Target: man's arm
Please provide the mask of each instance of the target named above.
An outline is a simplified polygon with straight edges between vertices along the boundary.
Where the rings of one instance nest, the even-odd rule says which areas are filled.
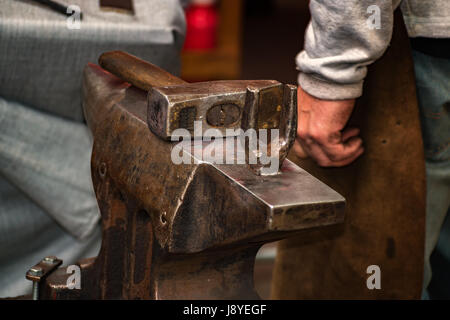
[[[356,98],[362,95],[363,81],[367,72],[367,67],[384,53],[391,39],[393,22],[393,12],[400,0],[310,0],[311,20],[305,35],[305,49],[297,55],[296,62],[299,70],[298,111],[299,117],[296,143],[293,149],[299,157],[311,156],[320,166],[343,166],[350,163],[363,153],[362,140],[358,137],[359,129],[345,127],[353,110]],[[376,16],[379,12],[380,24],[376,29]]]

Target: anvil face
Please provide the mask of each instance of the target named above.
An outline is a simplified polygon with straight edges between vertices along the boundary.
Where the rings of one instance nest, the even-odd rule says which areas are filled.
[[[229,184],[230,191],[234,188],[238,189],[238,193],[246,194],[250,198],[261,206],[261,210],[265,212],[267,217],[266,232],[302,230],[313,227],[333,224],[343,222],[343,210],[345,206],[345,199],[339,194],[288,159],[284,160],[277,174],[264,176],[256,174],[245,162],[245,151],[237,147],[241,142],[238,137],[227,137],[226,139],[207,142],[188,141],[179,143],[185,156],[190,156],[189,160],[198,165],[210,167],[224,177]],[[211,200],[214,204],[220,198],[227,198],[228,193],[225,189],[224,194],[219,194]],[[243,205],[238,201],[232,205],[239,207]],[[217,154],[222,155],[216,158]],[[201,194],[196,195],[201,198]]]

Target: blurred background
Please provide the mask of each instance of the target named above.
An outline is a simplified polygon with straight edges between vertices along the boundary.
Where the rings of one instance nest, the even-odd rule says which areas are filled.
[[[308,1],[285,0],[190,0],[185,6],[187,25],[187,34],[182,56],[182,77],[191,81],[222,79],[273,79],[283,82],[295,84],[297,75],[294,60],[296,54],[301,50],[303,43],[303,33],[309,19],[308,6]]]

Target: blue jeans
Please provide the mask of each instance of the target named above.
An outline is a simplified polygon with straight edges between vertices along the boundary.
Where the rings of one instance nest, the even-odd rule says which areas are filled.
[[[427,203],[425,253],[424,285],[423,298],[450,298],[450,219],[448,214],[450,205],[450,79],[450,60],[432,56],[413,50],[413,55],[416,78],[417,94],[419,105],[424,144],[427,175]]]

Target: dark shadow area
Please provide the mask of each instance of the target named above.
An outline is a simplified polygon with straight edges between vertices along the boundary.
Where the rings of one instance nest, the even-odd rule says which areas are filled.
[[[441,230],[444,230],[440,235],[437,246],[431,256],[430,262],[432,269],[432,279],[428,288],[428,292],[431,299],[450,299],[450,264],[447,262],[450,261],[450,249],[449,245],[450,241],[450,235],[445,233],[446,230],[450,230],[450,213],[448,210],[447,216]]]
[[[303,46],[304,31],[309,20],[308,1],[287,1],[259,0],[247,0],[244,13],[242,73],[242,79],[274,79],[286,83],[297,84],[297,71],[295,65],[295,57],[300,51]]]

